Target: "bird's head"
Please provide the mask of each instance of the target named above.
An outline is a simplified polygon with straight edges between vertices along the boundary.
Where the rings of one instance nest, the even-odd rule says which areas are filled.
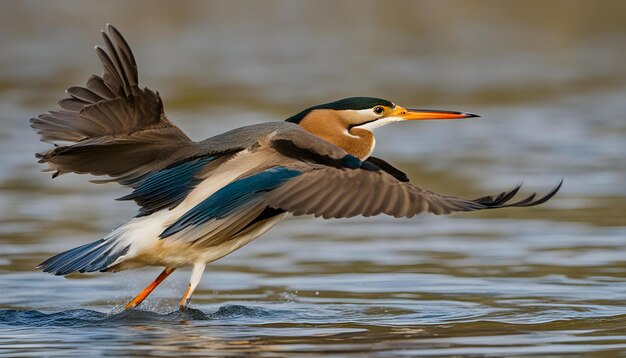
[[[375,141],[372,133],[373,129],[389,123],[410,120],[426,120],[459,119],[479,116],[474,114],[454,111],[418,109],[407,109],[384,99],[368,97],[353,97],[311,107],[287,119],[287,121],[298,124],[311,133],[341,147],[349,153],[363,159],[370,155],[373,150]]]

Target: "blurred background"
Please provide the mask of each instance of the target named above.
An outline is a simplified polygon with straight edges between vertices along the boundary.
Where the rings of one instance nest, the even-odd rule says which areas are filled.
[[[64,355],[133,350],[146,354],[197,352],[219,355],[246,353],[280,356],[290,354],[401,355],[564,354],[586,352],[599,355],[625,350],[626,277],[626,1],[144,1],[6,1],[0,2],[0,290],[0,343],[6,355],[59,352]],[[483,116],[465,121],[403,123],[378,129],[376,154],[406,171],[415,185],[444,193],[476,197],[499,192],[523,180],[526,191],[546,192],[563,177],[566,183],[557,197],[541,207],[401,220],[384,217],[324,221],[306,217],[291,219],[247,247],[209,266],[192,303],[213,319],[183,323],[157,315],[162,324],[150,324],[151,316],[135,320],[109,321],[97,312],[114,312],[157,274],[158,268],[63,279],[38,272],[33,266],[52,254],[101,237],[137,211],[132,204],[111,200],[129,191],[114,184],[94,186],[84,176],[68,175],[53,180],[37,164],[33,153],[48,149],[28,126],[28,119],[55,108],[66,87],[83,84],[90,74],[102,71],[92,46],[103,43],[98,31],[111,22],[124,34],[135,52],[141,83],[161,92],[167,115],[196,141],[239,126],[283,119],[309,106],[351,96],[379,96],[404,106],[467,111]],[[171,311],[187,285],[187,273],[182,270],[165,282],[143,308],[155,314]],[[88,335],[75,327],[86,322],[100,326]]]

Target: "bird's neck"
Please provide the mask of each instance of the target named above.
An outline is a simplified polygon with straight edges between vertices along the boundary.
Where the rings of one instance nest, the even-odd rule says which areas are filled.
[[[336,144],[349,153],[363,160],[367,159],[370,156],[374,149],[375,144],[375,140],[374,136],[372,132],[368,130],[359,128],[354,128],[347,133],[350,135],[346,135],[345,143],[340,144]]]
[[[310,114],[299,123],[301,127],[312,134],[336,145],[340,147],[348,153],[353,155],[363,160],[369,157],[374,148],[375,140],[372,132],[365,129],[358,128],[346,129],[346,124],[342,123],[341,118],[331,111],[318,110]]]

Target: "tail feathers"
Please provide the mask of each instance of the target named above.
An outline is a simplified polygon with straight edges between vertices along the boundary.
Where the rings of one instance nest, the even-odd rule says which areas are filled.
[[[106,271],[110,265],[120,257],[126,254],[130,246],[124,246],[120,245],[116,237],[107,237],[96,241],[80,246],[61,253],[49,258],[37,266],[45,272],[52,273],[56,275],[67,275],[74,272],[83,272]]]

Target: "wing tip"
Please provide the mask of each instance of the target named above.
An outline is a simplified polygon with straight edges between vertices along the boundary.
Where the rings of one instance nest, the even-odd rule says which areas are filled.
[[[504,192],[490,202],[478,203],[486,206],[482,209],[492,209],[510,207],[530,207],[540,205],[553,198],[560,190],[564,182],[564,178],[561,178],[557,185],[546,194],[538,199],[534,200],[537,196],[536,192],[521,200],[514,202],[510,202],[517,193],[518,193],[522,186],[522,182],[518,183],[513,189],[508,192]],[[484,197],[477,200],[485,199]]]

